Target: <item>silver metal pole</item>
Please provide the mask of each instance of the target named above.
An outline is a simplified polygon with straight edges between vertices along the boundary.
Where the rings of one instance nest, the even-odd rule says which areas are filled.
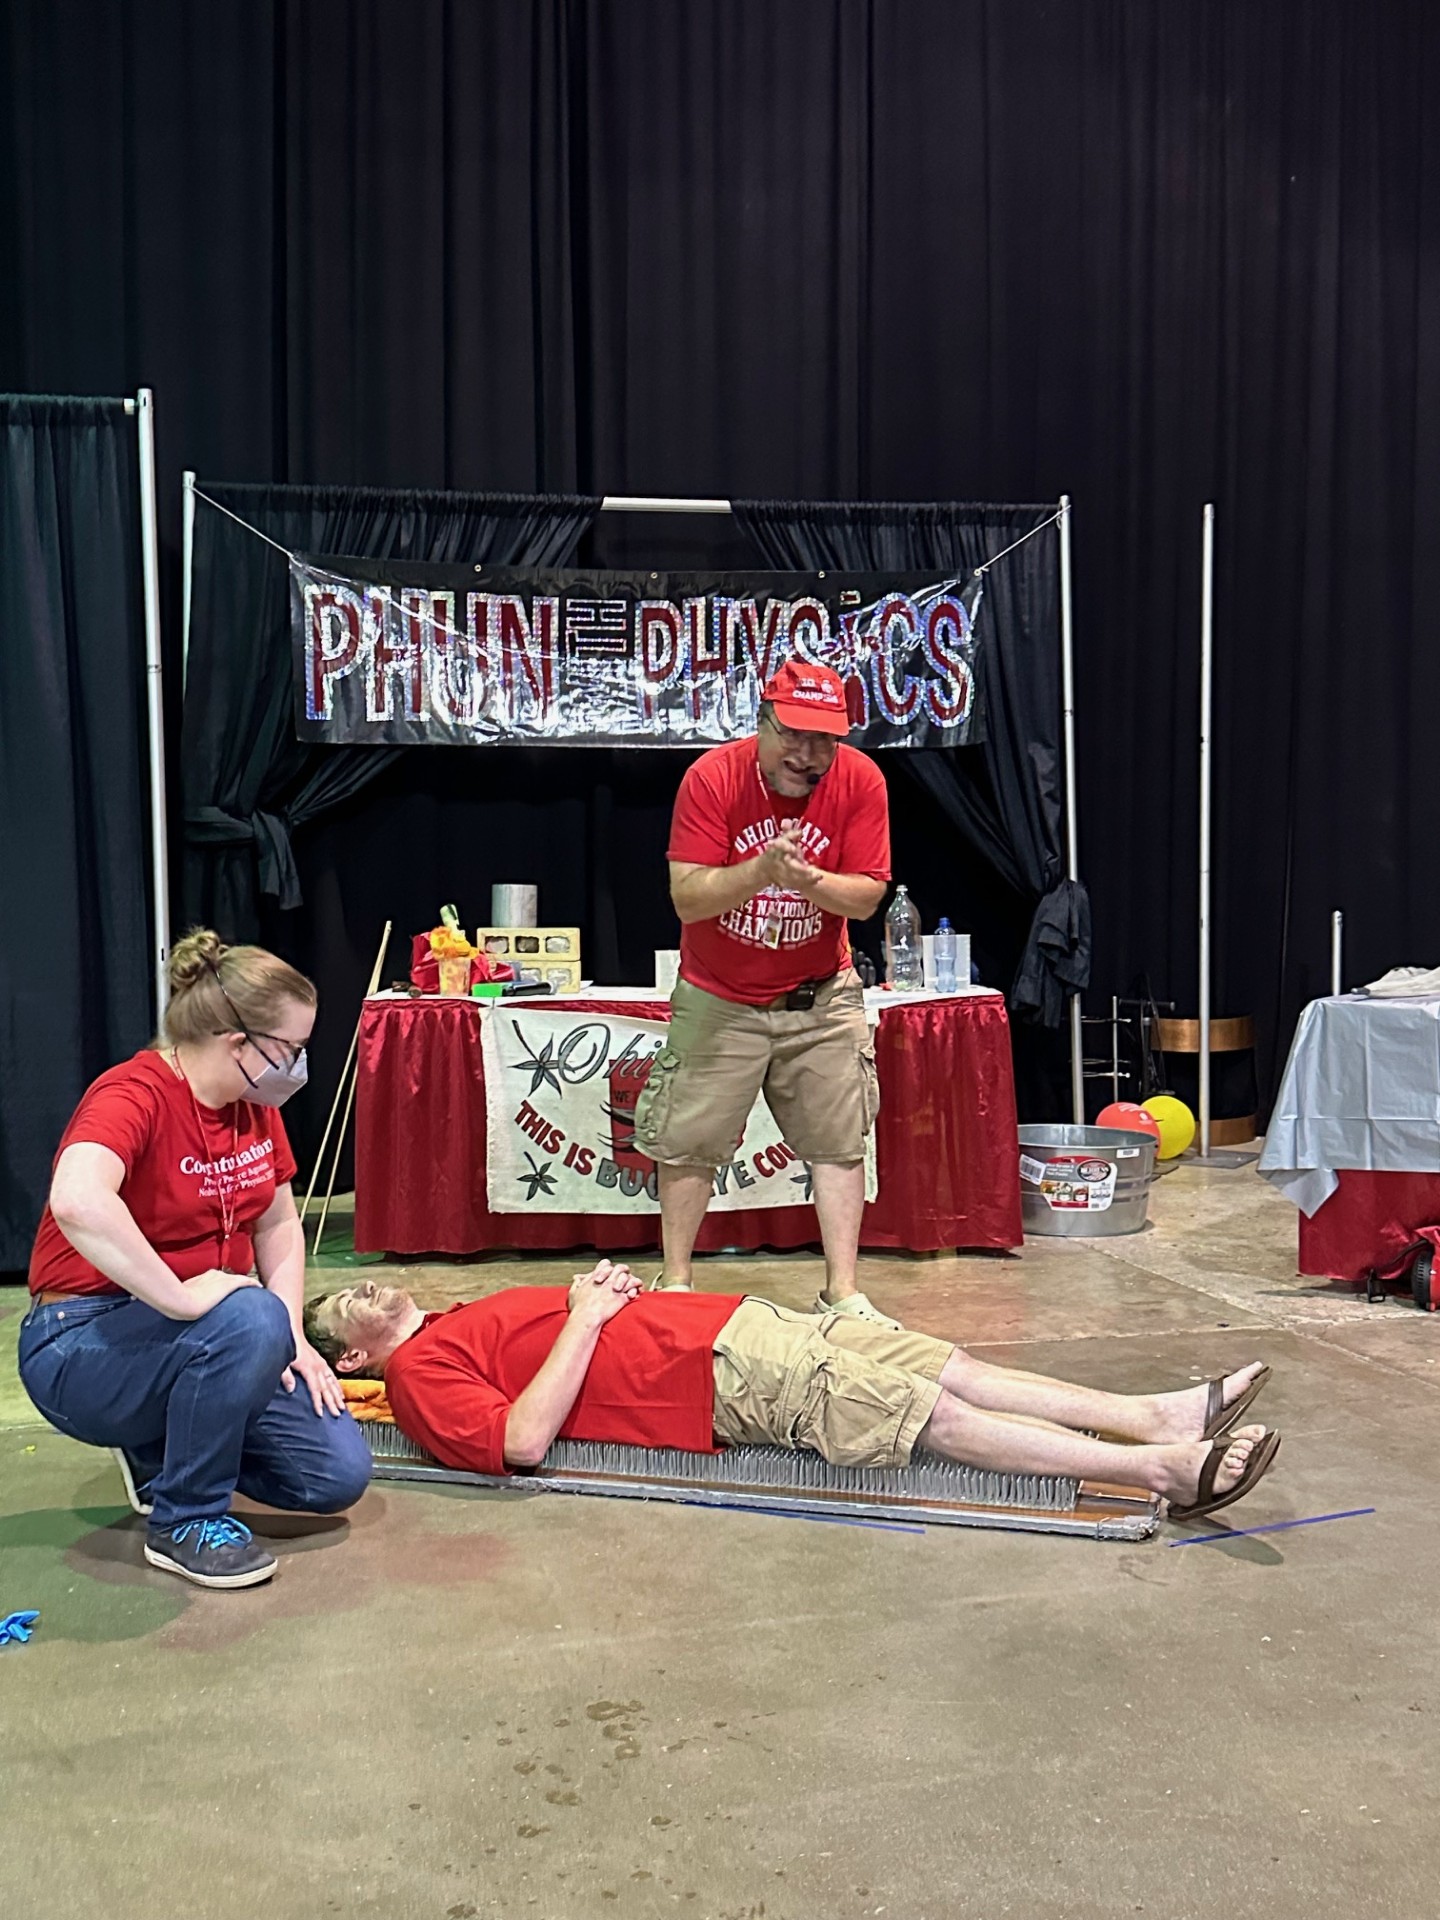
[[[1331,941],[1331,994],[1338,997],[1343,991],[1342,981],[1343,971],[1343,910],[1335,909],[1332,914]]]
[[[1071,546],[1071,508],[1069,496],[1060,496],[1059,512],[1063,730],[1065,757],[1067,875],[1073,881],[1078,879],[1078,857],[1075,742]],[[1081,995],[1075,992],[1070,1001],[1072,1107],[1074,1124],[1084,1124],[1083,1032]]]
[[[182,475],[182,696],[188,683],[188,656],[191,620],[196,475],[194,470],[185,470]]]
[[[604,496],[601,502],[600,512],[615,512],[686,513],[721,515],[732,513],[732,505],[728,499],[631,496]]]
[[[1211,848],[1212,782],[1211,753],[1213,642],[1214,504],[1205,504],[1202,519],[1200,743],[1199,958],[1199,1122],[1201,1157],[1207,1157],[1210,1151],[1211,1117],[1210,1048],[1211,1004]]]
[[[1118,1103],[1120,1096],[1120,1078],[1118,1028],[1119,1020],[1119,996],[1112,996],[1111,1032],[1112,1036],[1112,1100]]]
[[[145,630],[152,850],[153,928],[157,1026],[168,1002],[168,964],[171,928],[170,923],[162,654],[161,649],[153,392],[142,388],[136,395]]]

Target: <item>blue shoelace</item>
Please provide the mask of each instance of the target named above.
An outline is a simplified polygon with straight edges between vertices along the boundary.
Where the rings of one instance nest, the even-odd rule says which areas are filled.
[[[252,1537],[250,1530],[230,1516],[185,1522],[172,1530],[171,1537],[176,1545],[184,1544],[187,1537],[198,1530],[198,1546],[201,1551],[248,1545]]]

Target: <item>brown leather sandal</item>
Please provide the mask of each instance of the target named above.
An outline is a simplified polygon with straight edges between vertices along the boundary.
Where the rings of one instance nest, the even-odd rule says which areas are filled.
[[[1218,1511],[1248,1494],[1269,1469],[1278,1453],[1281,1437],[1278,1431],[1271,1431],[1255,1444],[1242,1475],[1234,1486],[1218,1494],[1214,1493],[1214,1484],[1220,1465],[1235,1437],[1228,1433],[1213,1437],[1210,1453],[1202,1464],[1195,1503],[1187,1506],[1168,1503],[1168,1517],[1175,1521],[1193,1520]]]
[[[1228,1404],[1223,1399],[1224,1374],[1207,1382],[1208,1392],[1205,1423],[1200,1438],[1212,1441],[1240,1423],[1240,1417],[1252,1404],[1269,1380],[1272,1370],[1267,1363],[1234,1401]]]

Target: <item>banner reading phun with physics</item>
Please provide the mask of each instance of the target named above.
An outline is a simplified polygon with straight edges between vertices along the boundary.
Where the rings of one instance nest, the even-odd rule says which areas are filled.
[[[526,1007],[497,1007],[481,1014],[487,1126],[487,1205],[493,1213],[652,1214],[658,1211],[655,1164],[634,1145],[634,1111],[653,1059],[665,1043],[666,1022]],[[715,1171],[713,1209],[768,1209],[805,1204],[813,1196],[809,1168],[785,1146],[766,1104],[758,1099],[733,1160]],[[873,1136],[867,1144],[866,1197],[873,1201],[877,1191]]]
[[[387,745],[531,743],[704,747],[754,731],[762,686],[792,654],[831,665],[846,681],[856,744],[866,747],[966,746],[982,738],[975,692],[981,581],[869,573],[696,574],[556,571],[293,556],[290,571],[298,736],[307,741]]]

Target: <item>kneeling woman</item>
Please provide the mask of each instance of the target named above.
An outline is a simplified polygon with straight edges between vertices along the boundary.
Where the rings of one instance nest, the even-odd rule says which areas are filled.
[[[211,931],[196,931],[175,947],[162,1036],[152,1046],[101,1076],[86,1092],[63,1137],[29,1272],[33,1303],[18,1342],[21,1379],[37,1408],[63,1434],[119,1451],[133,1505],[150,1517],[144,1554],[149,1563],[208,1587],[242,1587],[270,1579],[277,1563],[228,1512],[233,1492],[289,1510],[335,1513],[357,1501],[370,1476],[370,1454],[332,1372],[302,1334],[304,1239],[290,1187],[296,1168],[277,1107],[305,1082],[305,1051],[315,1017],[316,992],[306,977],[263,949],[224,946]]]

